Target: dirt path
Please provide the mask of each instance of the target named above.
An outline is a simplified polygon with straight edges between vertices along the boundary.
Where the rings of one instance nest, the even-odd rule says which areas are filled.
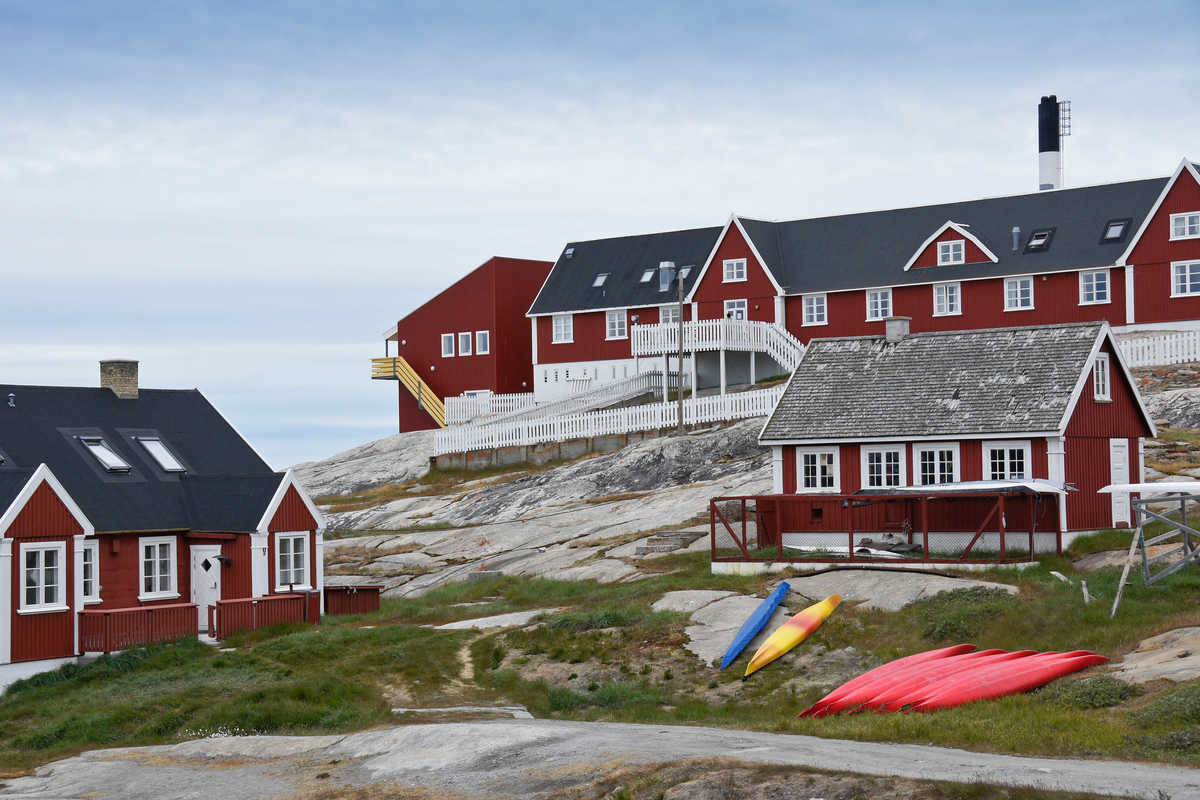
[[[342,736],[298,737],[248,737],[199,740],[168,746],[95,751],[42,767],[36,775],[11,781],[0,792],[0,798],[121,798],[302,797],[342,788],[387,786],[433,793],[440,797],[555,796],[587,784],[598,771],[630,765],[717,758],[732,762],[853,771],[869,775],[966,782],[1146,798],[1200,799],[1200,770],[1120,762],[1027,758],[923,746],[845,741],[803,736],[697,727],[529,720],[505,720],[401,726]]]

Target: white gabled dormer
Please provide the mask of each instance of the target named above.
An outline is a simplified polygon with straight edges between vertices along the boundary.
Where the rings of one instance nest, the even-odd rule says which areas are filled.
[[[906,272],[915,267],[920,268],[928,266],[947,266],[981,262],[978,258],[972,258],[970,252],[971,246],[977,248],[989,262],[995,263],[999,260],[982,241],[968,230],[968,225],[948,220],[918,247],[903,268]],[[930,261],[918,267],[919,262]]]

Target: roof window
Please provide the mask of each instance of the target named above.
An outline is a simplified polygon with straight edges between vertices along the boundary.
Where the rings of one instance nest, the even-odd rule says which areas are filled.
[[[679,278],[682,280],[686,279],[689,275],[691,270],[691,266],[686,266],[681,268],[679,274]]]
[[[567,247],[564,252],[564,258],[570,259],[573,257],[574,249],[573,247]]]
[[[640,279],[640,283],[644,284],[650,282],[657,271],[655,268],[647,268],[642,274]]]
[[[1045,228],[1032,231],[1025,247],[1024,252],[1028,253],[1033,252],[1042,252],[1047,250],[1052,239],[1055,229],[1053,228]]]
[[[593,282],[592,287],[596,288],[604,286],[607,279],[611,273],[598,273],[595,277]]]
[[[100,437],[80,437],[80,441],[83,445],[97,460],[107,472],[128,473],[132,467],[126,462]]]
[[[185,472],[185,468],[174,455],[158,437],[137,437],[137,441],[142,445],[164,471],[173,472]]]
[[[1122,219],[1113,219],[1108,221],[1105,225],[1103,234],[1101,238],[1101,243],[1105,243],[1120,242],[1124,240],[1127,232],[1132,221],[1130,217]]]

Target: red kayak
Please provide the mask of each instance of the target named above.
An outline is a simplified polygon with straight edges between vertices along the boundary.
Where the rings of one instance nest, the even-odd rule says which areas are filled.
[[[948,678],[921,697],[907,698],[904,705],[916,705],[936,695],[961,690],[965,687],[980,685],[998,678],[1014,674],[1019,671],[1024,671],[1048,663],[1093,654],[1089,651],[1080,650],[1066,653],[1051,651],[1035,653],[1017,663],[995,662],[970,672],[961,672]]]
[[[989,654],[945,669],[914,677],[908,680],[885,689],[875,696],[864,702],[859,710],[873,709],[878,712],[897,710],[906,705],[914,704],[941,691],[946,682],[954,680],[963,675],[971,675],[984,671],[1001,668],[1007,662],[1018,660],[1034,655],[1036,651],[1029,650],[1012,652],[996,650],[981,652]]]
[[[909,669],[934,660],[969,652],[976,648],[972,644],[960,644],[944,648],[921,652],[897,659],[879,666],[843,684],[800,713],[797,717],[813,716],[831,702],[869,682],[896,675]]]
[[[823,716],[850,710],[870,700],[888,688],[930,675],[943,675],[950,671],[955,672],[961,668],[969,668],[975,661],[992,657],[1005,651],[992,649],[964,653],[939,659],[931,663],[919,664],[912,669],[861,685],[858,689],[848,692],[838,699],[826,705],[822,711],[814,716]]]
[[[1057,654],[1052,657],[1028,663],[1016,662],[1011,671],[992,671],[990,675],[980,677],[974,681],[965,680],[946,687],[914,707],[914,711],[930,711],[952,707],[976,700],[991,699],[1002,696],[1027,691],[1050,682],[1059,677],[1093,666],[1108,662],[1108,658],[1092,653],[1083,655]]]

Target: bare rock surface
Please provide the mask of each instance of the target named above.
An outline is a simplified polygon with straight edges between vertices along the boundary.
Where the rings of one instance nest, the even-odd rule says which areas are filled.
[[[428,471],[429,458],[433,450],[434,430],[398,434],[358,446],[318,461],[300,463],[293,467],[297,478],[312,497],[351,493],[374,486],[400,482],[424,475]]]
[[[704,664],[710,664],[722,657],[729,646],[734,636],[749,616],[762,603],[762,598],[739,595],[718,600],[699,609],[691,614],[692,624],[684,629],[689,641],[683,646],[698,657]],[[787,606],[781,604],[775,610],[763,628],[744,650],[753,653],[769,635],[786,621],[792,613]]]
[[[810,576],[795,576],[787,579],[791,589],[790,597],[799,594],[813,603],[833,594],[841,594],[844,603],[859,603],[861,608],[897,611],[912,603],[944,592],[979,587],[994,589],[1016,595],[1019,591],[1016,586],[1000,583],[898,570],[837,570]]]
[[[683,590],[668,592],[651,606],[653,611],[672,611],[690,613],[717,600],[734,595],[733,591],[709,590]]]
[[[1172,428],[1200,428],[1200,386],[1193,386],[1186,388],[1176,388],[1144,395],[1143,400],[1152,418],[1156,420],[1166,420]]]
[[[464,630],[468,629],[483,630],[504,627],[512,627],[524,625],[540,615],[552,613],[558,610],[553,608],[522,611],[458,621],[435,626],[435,630]]]
[[[1109,567],[1123,567],[1128,557],[1128,548],[1119,550],[1108,550],[1089,554],[1073,562],[1074,568],[1081,572],[1090,572]],[[1158,555],[1168,550],[1178,548],[1179,543],[1162,545],[1151,545],[1147,551],[1150,557]],[[1140,570],[1140,558],[1137,563]]]
[[[1200,677],[1200,627],[1187,627],[1175,629],[1142,641],[1136,650],[1126,655],[1121,663],[1113,673],[1115,677],[1134,683],[1143,683],[1163,678],[1178,682],[1193,680]]]

